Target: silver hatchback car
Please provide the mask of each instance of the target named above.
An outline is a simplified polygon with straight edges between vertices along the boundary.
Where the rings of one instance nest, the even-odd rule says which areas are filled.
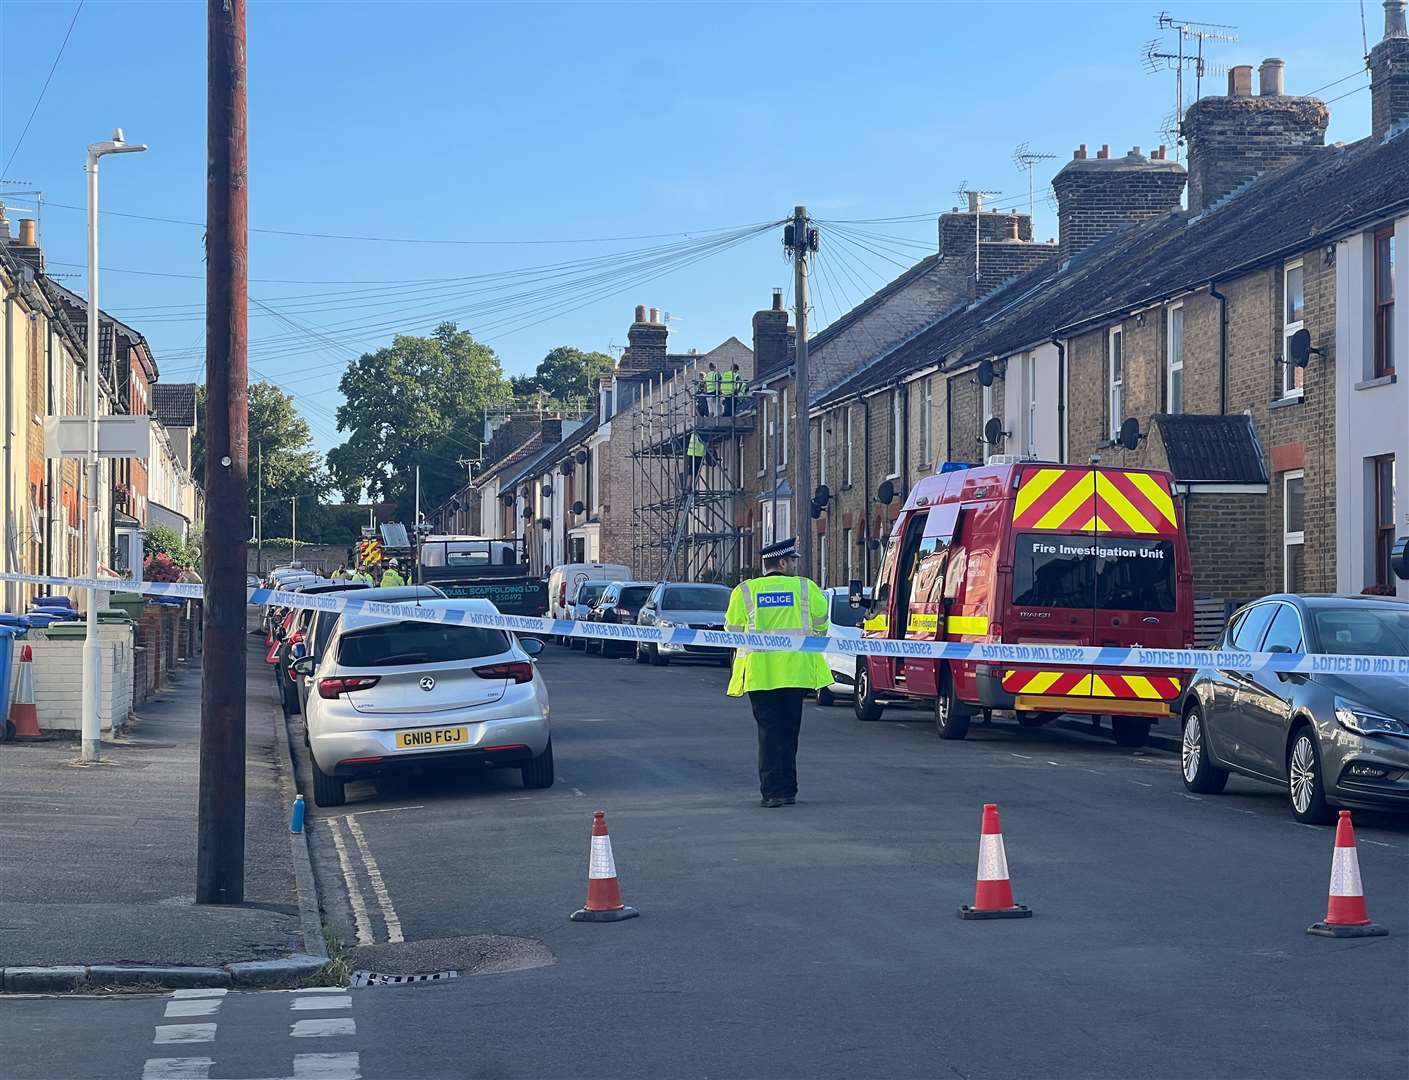
[[[502,630],[388,618],[343,618],[317,660],[308,656],[297,661],[297,670],[311,682],[305,717],[312,760],[315,803],[320,806],[343,805],[347,781],[432,762],[459,761],[478,766],[517,767],[527,788],[549,788],[555,780],[547,690],[533,660],[543,649],[539,640],[520,640]],[[497,612],[492,604],[483,599],[435,599],[420,602],[420,608]]]

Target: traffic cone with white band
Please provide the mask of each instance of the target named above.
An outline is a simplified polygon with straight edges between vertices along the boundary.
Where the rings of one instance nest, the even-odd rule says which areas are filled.
[[[603,810],[594,811],[591,838],[587,899],[585,906],[570,915],[571,921],[604,922],[618,921],[638,916],[639,911],[622,903],[611,845]]]
[[[985,804],[983,810],[975,898],[973,906],[962,905],[957,913],[964,919],[1030,918],[1032,912],[1028,907],[1014,903],[997,804]]]
[[[16,686],[10,710],[10,722],[14,727],[14,740],[34,742],[50,740],[53,736],[40,730],[34,696],[32,669],[32,647],[27,644],[21,646],[19,661],[17,667]]]
[[[1330,880],[1328,910],[1325,920],[1308,927],[1308,933],[1319,936],[1344,937],[1385,936],[1389,932],[1369,919],[1358,862],[1357,846],[1350,811],[1341,809],[1337,827]]]

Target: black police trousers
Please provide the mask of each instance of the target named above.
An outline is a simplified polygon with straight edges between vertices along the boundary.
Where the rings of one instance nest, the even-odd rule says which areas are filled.
[[[795,797],[798,791],[796,760],[804,696],[803,688],[781,688],[777,689],[749,691],[748,695],[758,730],[758,762],[761,794],[765,799]]]

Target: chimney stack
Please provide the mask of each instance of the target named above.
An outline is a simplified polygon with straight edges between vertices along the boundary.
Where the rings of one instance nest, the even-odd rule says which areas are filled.
[[[38,273],[42,273],[44,268],[43,255],[37,243],[35,219],[24,218],[19,220],[19,237],[9,248],[10,253],[19,261],[29,265]],[[8,238],[8,225],[5,232]]]
[[[1256,177],[1302,159],[1323,144],[1330,113],[1322,101],[1311,97],[1284,95],[1282,86],[1283,62],[1273,57],[1261,65],[1261,96],[1251,96],[1251,65],[1241,65],[1230,70],[1228,97],[1207,96],[1193,103],[1186,112],[1181,129],[1188,142],[1189,182],[1189,208],[1192,213],[1200,213]]]
[[[1381,139],[1392,129],[1409,123],[1409,31],[1406,27],[1405,0],[1384,0],[1385,28],[1384,38],[1371,48],[1368,58],[1371,75],[1372,117],[1372,135]]]
[[[789,328],[787,312],[783,310],[782,289],[773,289],[770,308],[757,311],[752,318],[754,361],[754,369],[757,377],[761,378],[787,368],[792,361],[794,336],[795,332]]]
[[[628,344],[618,365],[618,370],[628,373],[664,370],[666,363],[668,330],[658,319],[658,309],[649,309],[644,305],[637,305],[635,309],[635,320],[628,331]]]
[[[1108,144],[1103,145],[1096,158],[1075,157],[1058,172],[1051,182],[1059,205],[1059,251],[1061,259],[1069,258],[1115,231],[1162,216],[1177,208],[1186,180],[1185,170],[1177,163],[1145,158],[1137,146],[1121,159],[1111,159]]]

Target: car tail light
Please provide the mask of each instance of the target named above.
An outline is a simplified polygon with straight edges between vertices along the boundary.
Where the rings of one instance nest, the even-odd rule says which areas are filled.
[[[345,765],[358,765],[377,764],[384,760],[382,756],[368,756],[344,759],[338,764]]]
[[[345,693],[372,688],[380,682],[380,676],[357,676],[355,677],[330,677],[319,680],[318,689],[320,697],[327,699],[334,699]]]
[[[516,661],[477,667],[473,669],[477,676],[487,679],[509,679],[516,683],[524,683],[531,682],[533,677],[533,669],[531,663],[524,661]]]
[[[634,618],[634,613],[629,608],[621,607],[617,607],[613,609],[615,614],[619,617],[626,618]]]

